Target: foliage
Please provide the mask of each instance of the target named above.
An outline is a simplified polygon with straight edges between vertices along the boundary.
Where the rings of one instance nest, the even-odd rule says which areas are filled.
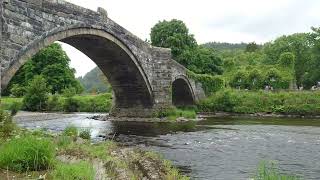
[[[176,57],[183,53],[183,51],[197,46],[196,40],[194,39],[193,35],[189,34],[189,31],[184,22],[174,19],[170,21],[163,20],[165,21],[159,21],[151,30],[151,35],[150,33],[152,45],[155,46],[167,48],[171,48],[173,56],[174,57]]]
[[[215,76],[204,74],[197,74],[190,71],[187,71],[187,73],[188,77],[197,81],[201,82],[203,88],[206,94],[209,95],[212,93],[217,91],[223,88],[224,86],[224,80],[219,76]]]
[[[189,34],[189,31],[184,22],[174,19],[170,21],[162,21],[156,24],[151,30],[151,39],[152,45],[166,48],[170,48],[174,59],[178,62],[183,65],[190,70],[196,73],[201,74],[212,74],[210,75],[222,74],[223,71],[222,66],[222,59],[211,49],[207,48],[203,46],[198,46],[193,36]]]
[[[20,138],[16,138],[4,143],[0,148],[0,168],[7,169],[20,172],[44,170],[48,169],[53,166],[55,154],[54,145],[48,139],[42,138],[38,138],[28,135],[30,136],[25,136]]]
[[[91,133],[90,129],[82,129],[79,134],[79,136],[80,138],[90,140],[91,138]]]
[[[185,66],[188,69],[198,74],[209,74],[213,75],[220,74],[220,76],[223,72],[222,65],[222,59],[218,56],[216,54],[213,50],[207,48],[200,47],[186,50],[177,58],[178,62]]]
[[[25,87],[21,86],[20,86],[17,84],[13,84],[11,87],[10,91],[12,96],[15,97],[20,97],[24,96],[26,89]]]
[[[41,76],[35,76],[34,78],[29,84],[26,90],[26,93],[23,99],[23,105],[26,110],[33,111],[38,111],[45,110],[47,104],[48,98],[48,94],[50,90],[45,79]]]
[[[9,137],[16,128],[16,125],[13,123],[11,115],[1,109],[0,110],[0,138],[3,137]]]
[[[258,169],[257,170],[256,174],[253,179],[256,180],[297,180],[301,179],[297,177],[296,176],[288,175],[281,174],[275,164],[271,162],[272,163],[270,163],[263,161],[260,164]]]
[[[247,43],[234,43],[218,42],[209,42],[202,45],[202,46],[216,50],[221,52],[228,51],[244,51],[248,45]]]
[[[311,44],[309,41],[309,34],[307,33],[297,33],[295,34],[286,36],[282,36],[271,42],[265,44],[263,50],[266,55],[265,63],[270,64],[277,64],[280,58],[281,54],[285,53],[286,52],[290,52],[294,54],[295,60],[295,78],[298,84],[298,85],[302,85],[302,78],[305,73],[307,69],[307,65],[309,62],[311,58]]]
[[[304,115],[320,115],[320,92],[310,92],[306,91],[292,92],[278,91],[280,92],[255,91],[231,90],[221,90],[204,100],[197,104],[197,110],[205,112],[210,112],[223,111],[228,112],[248,114],[253,113],[270,113]]]
[[[93,166],[89,163],[84,161],[81,161],[77,163],[64,164],[66,163],[58,163],[58,164],[55,169],[52,173],[51,175],[53,180],[69,179],[72,180],[94,180],[95,174]]]
[[[10,107],[11,115],[11,116],[15,116],[21,108],[22,104],[18,102],[13,102]]]
[[[95,91],[96,93],[100,93],[111,92],[111,87],[107,79],[101,70],[97,67],[96,67],[90,71],[83,76],[84,77],[79,77],[78,79],[83,87],[84,87],[84,91],[87,93],[91,93]]]
[[[63,50],[60,44],[55,43],[41,50],[22,66],[15,75],[10,82],[7,89],[7,92],[12,92],[12,88],[14,88],[13,92],[17,92],[17,90],[23,90],[35,76],[40,75],[46,80],[48,84],[51,88],[51,93],[59,93],[66,87],[70,86],[75,87],[78,93],[82,92],[82,88],[80,84],[75,78],[74,74],[75,70],[69,67],[70,60],[66,54]]]
[[[111,109],[112,103],[112,96],[109,92],[104,94],[94,95],[77,95],[73,97],[72,96],[72,101],[76,101],[77,107],[72,109],[74,109],[78,112],[107,112]],[[49,96],[46,111],[52,111],[54,112],[59,111],[63,111],[66,109],[68,110],[73,108],[68,108],[65,102],[68,99],[60,95],[54,94],[56,95]],[[22,105],[22,98],[17,98],[6,97],[2,98],[2,105],[4,109],[9,110],[10,110],[14,103],[20,104],[21,109],[25,109]]]
[[[78,136],[78,131],[77,127],[71,125],[71,126],[66,127],[63,132],[64,137],[65,136],[76,137]]]
[[[194,109],[182,109],[172,108],[169,108],[165,109],[161,109],[154,114],[155,117],[160,118],[167,118],[174,121],[179,117],[187,118],[188,119],[192,119],[196,118],[196,113]]]
[[[279,60],[279,64],[283,67],[288,67],[290,69],[294,69],[295,59],[295,57],[293,53],[289,52],[285,52],[281,54]]]
[[[259,50],[259,46],[254,42],[249,43],[246,47],[245,52],[254,52],[258,50]]]

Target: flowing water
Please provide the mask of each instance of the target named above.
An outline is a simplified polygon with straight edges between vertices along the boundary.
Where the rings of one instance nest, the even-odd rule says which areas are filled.
[[[80,128],[90,128],[93,136],[93,141],[100,141],[106,138],[112,139],[129,146],[136,146],[159,152],[164,155],[165,158],[170,160],[185,173],[195,179],[224,179],[228,180],[239,179],[248,179],[253,176],[259,163],[263,160],[272,160],[276,162],[282,172],[300,176],[304,179],[312,179],[316,180],[320,179],[320,119],[277,119],[267,118],[263,119],[259,118],[207,118],[206,120],[198,122],[189,122],[180,124],[166,123],[147,123],[99,121],[91,119],[92,114],[73,114],[65,116],[57,117],[48,120],[34,120],[34,118],[17,118],[17,123],[22,126],[31,129],[44,128],[50,131],[61,131],[70,124]]]

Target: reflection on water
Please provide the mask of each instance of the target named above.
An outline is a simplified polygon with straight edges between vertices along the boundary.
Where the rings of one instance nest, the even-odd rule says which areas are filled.
[[[154,123],[120,122],[98,121],[87,118],[91,114],[74,114],[71,117],[40,121],[18,121],[19,125],[29,128],[45,128],[51,131],[61,131],[67,126],[72,124],[80,128],[90,128],[95,141],[100,140],[105,137],[110,138],[127,145],[142,147],[162,153],[166,158],[171,160],[186,173],[195,179],[247,179],[252,176],[261,160],[276,160],[283,172],[301,176],[305,179],[320,179],[320,120],[304,119],[273,119],[269,118],[265,119],[251,118],[210,118],[204,121],[198,122],[187,122],[179,125],[172,123]]]

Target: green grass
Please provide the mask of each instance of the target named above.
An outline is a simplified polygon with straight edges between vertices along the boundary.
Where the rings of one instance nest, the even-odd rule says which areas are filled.
[[[239,113],[260,113],[258,112],[267,113],[291,114],[302,115],[320,115],[320,92],[302,91],[294,91],[290,92],[284,91],[274,92],[258,91],[226,90],[222,90],[209,97],[201,102],[197,105],[198,111],[205,112],[214,112],[219,111]]]
[[[30,171],[45,170],[50,168],[53,166],[55,155],[55,149],[53,144],[50,139],[36,137],[31,135],[27,135],[20,138],[16,138],[6,142],[0,146],[0,168],[20,172]]]
[[[82,129],[79,134],[79,136],[80,138],[90,140],[91,138],[91,133],[90,129]]]
[[[67,127],[66,127],[63,132],[64,137],[65,136],[76,137],[78,136],[78,131],[77,127],[71,125]]]
[[[0,110],[0,138],[3,137],[1,138],[6,138],[10,137],[15,130],[16,130],[16,125],[13,123],[12,118],[10,114],[6,112],[1,109]]]
[[[271,163],[264,161],[262,161],[259,166],[257,170],[256,174],[253,179],[256,180],[300,180],[300,178],[296,176],[291,175],[281,174],[274,163],[271,162]]]
[[[112,94],[110,93],[103,93],[105,94],[91,95],[77,95],[73,97],[72,98],[72,105],[76,104],[76,108],[66,108],[67,103],[71,104],[67,100],[67,98],[60,95],[52,95],[50,96],[48,101],[46,110],[50,112],[66,111],[66,109],[71,109],[75,112],[109,112],[111,108],[112,104]],[[23,111],[22,102],[23,98],[3,97],[1,100],[3,109],[7,110],[11,110],[13,106],[14,107],[21,107]]]
[[[82,162],[69,164],[62,163],[58,163],[56,167],[52,173],[51,174],[52,179],[55,180],[63,180],[61,179],[70,180],[94,180],[95,174],[92,164],[89,163],[84,161],[80,161]]]
[[[178,118],[181,117],[189,119],[193,119],[196,118],[196,113],[194,109],[190,108],[189,109],[185,108],[186,109],[168,108],[170,109],[166,109],[158,111],[154,116],[158,118],[166,118],[172,121],[174,121]]]
[[[10,110],[14,103],[16,103],[22,105],[22,102],[23,98],[6,97],[5,97],[1,97],[1,103],[2,109],[6,110]]]

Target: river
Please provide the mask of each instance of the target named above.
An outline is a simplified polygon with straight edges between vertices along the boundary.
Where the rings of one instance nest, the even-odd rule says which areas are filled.
[[[128,146],[136,146],[156,151],[164,155],[165,158],[170,160],[184,172],[193,179],[215,179],[219,180],[248,179],[253,176],[259,163],[263,160],[274,160],[282,172],[297,175],[305,179],[317,180],[320,179],[320,119],[296,119],[252,118],[208,118],[204,121],[183,123],[178,125],[170,123],[145,123],[100,121],[92,119],[93,114],[78,113],[80,114],[56,115],[51,117],[50,114],[40,115],[36,114],[24,116],[18,115],[16,121],[20,126],[32,129],[43,128],[54,132],[61,131],[69,125],[73,125],[79,128],[90,128],[93,139],[93,141],[101,141],[107,138],[112,139]]]

